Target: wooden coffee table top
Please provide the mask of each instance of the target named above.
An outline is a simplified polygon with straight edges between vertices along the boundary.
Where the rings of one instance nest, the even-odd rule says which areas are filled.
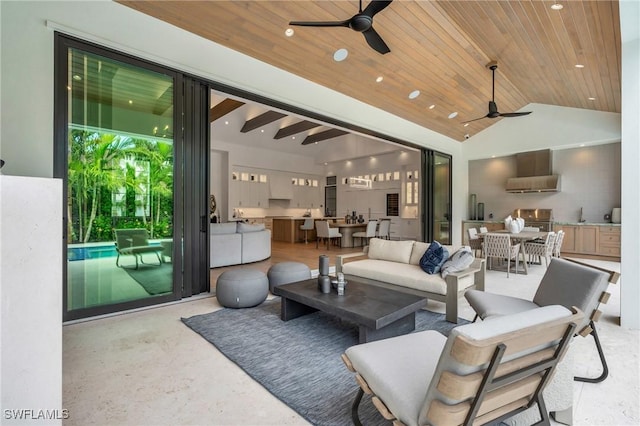
[[[373,329],[377,330],[426,306],[427,299],[393,290],[359,282],[352,279],[348,280],[344,295],[339,296],[336,290],[332,288],[330,293],[326,294],[319,291],[317,277],[308,280],[277,286],[274,290],[275,294],[316,309]]]

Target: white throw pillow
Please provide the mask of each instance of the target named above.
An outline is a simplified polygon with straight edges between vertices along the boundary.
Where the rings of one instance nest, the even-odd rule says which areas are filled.
[[[474,257],[473,253],[469,246],[464,246],[453,254],[441,267],[441,274],[442,278],[446,278],[449,273],[462,271],[467,268],[473,263]]]
[[[409,264],[414,243],[412,240],[400,241],[387,240],[376,238],[371,238],[368,253],[369,259],[374,259],[390,261]]]

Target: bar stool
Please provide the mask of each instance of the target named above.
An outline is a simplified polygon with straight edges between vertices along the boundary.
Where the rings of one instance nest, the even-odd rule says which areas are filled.
[[[304,222],[300,227],[301,230],[304,230],[304,240],[305,244],[308,243],[307,232],[314,229],[314,219],[312,218],[306,218]]]

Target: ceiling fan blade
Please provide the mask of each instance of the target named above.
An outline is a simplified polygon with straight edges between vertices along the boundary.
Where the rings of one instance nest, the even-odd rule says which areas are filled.
[[[381,54],[385,54],[390,52],[389,48],[377,32],[372,27],[367,30],[363,32],[363,34],[369,46]]]
[[[474,119],[467,121],[466,121],[461,124],[464,124],[476,121],[487,118],[489,118],[488,114],[487,116],[486,114],[485,116]]]
[[[517,117],[526,115],[531,114],[531,111],[527,112],[518,112],[504,113],[500,113],[499,116],[504,117]]]
[[[349,27],[350,20],[343,21],[295,21],[289,22],[289,25],[297,26],[320,27]]]
[[[392,3],[392,0],[382,1],[372,0],[362,12],[362,14],[372,17],[384,9]]]

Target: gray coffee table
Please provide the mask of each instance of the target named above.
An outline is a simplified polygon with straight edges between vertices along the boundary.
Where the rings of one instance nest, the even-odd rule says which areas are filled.
[[[359,342],[364,343],[409,333],[415,330],[415,312],[427,305],[427,299],[393,290],[359,282],[355,280],[348,280],[344,296],[338,296],[334,288],[329,294],[323,294],[318,289],[316,278],[288,284],[280,285],[273,290],[275,294],[281,296],[281,320],[286,321],[317,311],[321,311],[352,322],[359,326]]]

